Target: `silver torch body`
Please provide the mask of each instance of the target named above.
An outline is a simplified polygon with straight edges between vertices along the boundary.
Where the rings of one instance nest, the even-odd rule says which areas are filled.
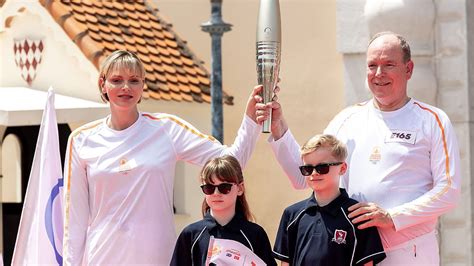
[[[260,0],[257,28],[256,41],[256,59],[258,79],[258,84],[263,85],[263,89],[261,95],[265,104],[272,101],[274,90],[277,85],[279,73],[281,53],[281,23],[279,1],[277,0]],[[267,133],[271,132],[271,112],[269,118],[263,122],[262,132]]]

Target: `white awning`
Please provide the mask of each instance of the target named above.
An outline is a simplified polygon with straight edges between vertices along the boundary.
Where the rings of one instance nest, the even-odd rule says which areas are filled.
[[[0,126],[17,126],[40,125],[43,111],[46,105],[47,97],[47,92],[21,87],[0,87]],[[58,123],[84,123],[104,117],[109,113],[108,105],[101,103],[86,100],[78,98],[55,94],[55,106]]]

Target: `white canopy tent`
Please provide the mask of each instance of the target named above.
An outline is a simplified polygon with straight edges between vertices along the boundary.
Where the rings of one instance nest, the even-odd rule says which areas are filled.
[[[0,90],[0,126],[18,126],[39,125],[41,122],[43,110],[46,104],[47,96],[47,92],[23,87],[2,87]],[[95,120],[106,116],[108,112],[108,105],[78,98],[55,94],[55,106],[58,123],[83,123]]]

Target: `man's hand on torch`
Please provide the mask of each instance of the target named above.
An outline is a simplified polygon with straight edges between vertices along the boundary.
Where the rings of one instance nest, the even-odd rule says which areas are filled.
[[[288,126],[284,118],[282,109],[280,103],[279,105],[277,94],[281,89],[277,86],[274,91],[274,96],[271,102],[264,104],[262,97],[258,94],[263,88],[263,86],[259,85],[254,88],[253,96],[255,101],[256,117],[256,121],[260,124],[264,122],[270,116],[270,112],[272,112],[271,131],[274,140],[280,139],[288,129]]]

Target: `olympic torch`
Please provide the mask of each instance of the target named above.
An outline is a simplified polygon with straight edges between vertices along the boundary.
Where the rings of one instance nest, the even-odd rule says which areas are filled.
[[[256,39],[256,57],[258,80],[258,85],[263,85],[263,89],[261,95],[265,104],[272,101],[274,90],[277,85],[280,65],[281,49],[281,25],[279,1],[277,0],[260,0]],[[262,132],[269,133],[271,129],[271,113],[269,118],[263,122]]]

